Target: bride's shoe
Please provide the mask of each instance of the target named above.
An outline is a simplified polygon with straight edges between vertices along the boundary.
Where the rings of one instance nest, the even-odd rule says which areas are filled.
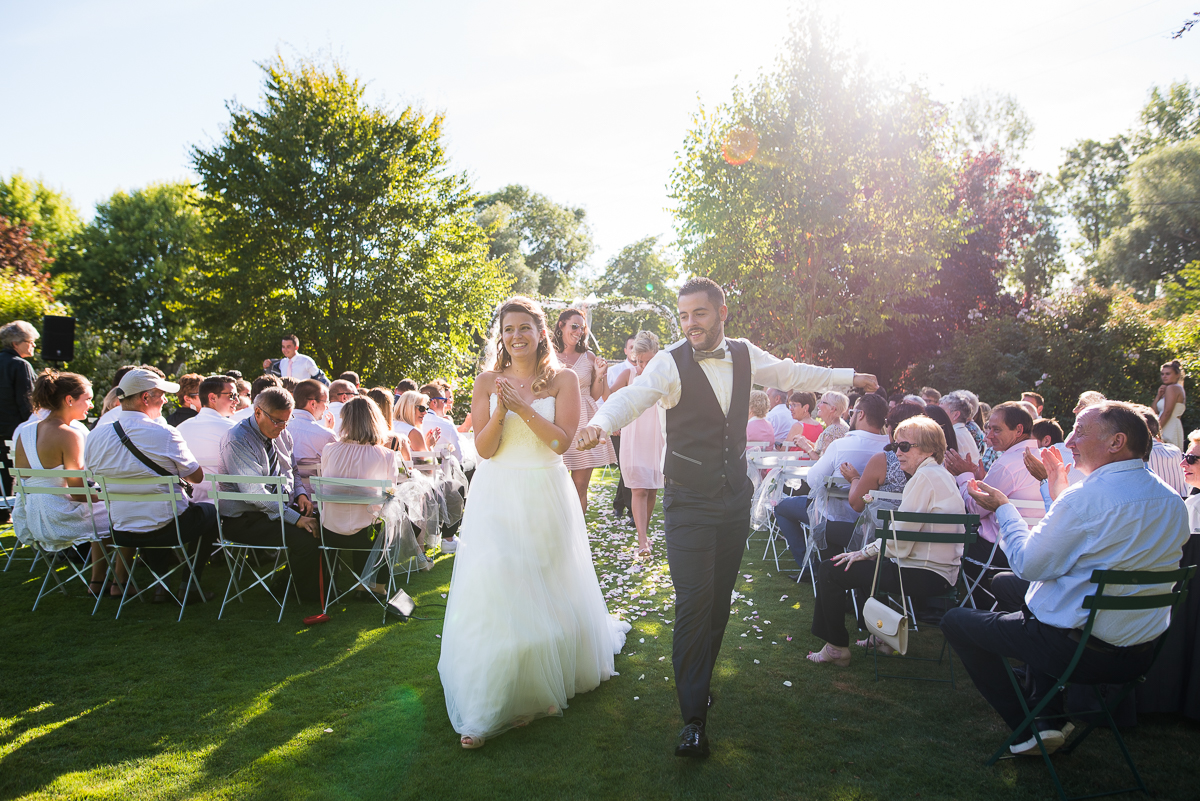
[[[806,658],[815,663],[831,663],[841,667],[848,667],[850,663],[850,654],[849,650],[842,651],[827,643],[820,651],[814,653],[810,652]]]
[[[484,738],[480,736],[473,736],[465,735],[460,738],[461,747],[465,749],[476,749],[482,747],[485,742]]]

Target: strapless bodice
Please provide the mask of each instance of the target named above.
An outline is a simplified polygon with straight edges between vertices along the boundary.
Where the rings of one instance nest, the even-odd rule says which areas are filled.
[[[499,445],[491,460],[494,464],[515,467],[533,468],[554,466],[562,463],[562,457],[541,441],[516,412],[508,411],[506,415]],[[531,404],[532,409],[546,419],[553,420],[555,413],[555,398],[551,396],[534,400]],[[491,412],[495,412],[497,404],[497,397],[492,394],[490,404]]]

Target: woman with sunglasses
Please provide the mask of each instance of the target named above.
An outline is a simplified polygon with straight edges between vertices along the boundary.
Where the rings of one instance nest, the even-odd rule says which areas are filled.
[[[580,411],[578,428],[571,440],[571,446],[563,456],[563,462],[570,472],[582,509],[586,512],[588,504],[588,488],[593,469],[616,463],[616,454],[610,442],[604,442],[590,451],[576,450],[579,432],[588,425],[598,409],[596,398],[603,398],[607,390],[607,362],[590,351],[587,344],[587,324],[582,312],[570,307],[560,314],[553,333],[553,343],[560,362],[574,371],[578,377],[580,390]]]
[[[421,426],[425,417],[429,412],[429,397],[416,391],[405,391],[395,403],[393,429],[398,435],[407,440],[411,452],[431,452],[440,438],[441,432],[440,428],[434,428],[422,435]]]

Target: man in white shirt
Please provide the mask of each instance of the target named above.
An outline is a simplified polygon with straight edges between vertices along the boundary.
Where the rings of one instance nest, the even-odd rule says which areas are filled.
[[[422,422],[422,433],[427,433],[435,428],[440,429],[439,450],[443,442],[447,449],[461,464],[463,460],[463,452],[460,446],[459,433],[451,420],[446,417],[448,398],[442,394],[443,390],[438,384],[426,384],[417,391],[429,397],[429,409],[433,414],[426,414]]]
[[[325,446],[337,439],[333,431],[324,425],[325,414],[329,403],[329,394],[325,386],[315,379],[307,379],[298,384],[293,391],[295,406],[288,429],[293,441],[293,454],[296,470],[296,478],[304,493],[312,497],[310,478],[317,473]]]
[[[877,388],[875,377],[845,369],[821,368],[779,359],[743,340],[726,339],[723,328],[728,313],[723,290],[708,278],[693,278],[679,290],[678,313],[685,339],[657,353],[639,376],[612,395],[578,436],[577,447],[582,451],[595,447],[602,437],[627,425],[658,402],[665,411],[666,445],[664,452],[666,544],[676,596],[673,650],[677,694],[684,723],[675,752],[680,757],[705,758],[709,753],[706,723],[712,673],[730,613],[732,593],[749,529],[752,488],[747,474],[745,456],[749,394],[754,383],[791,389],[824,389],[831,386],[853,384],[871,392]]]
[[[950,417],[956,436],[956,443],[948,443],[948,447],[956,451],[958,456],[968,459],[975,464],[979,464],[981,460],[980,452],[973,436],[966,426],[966,422],[973,419],[978,408],[978,397],[966,390],[957,390],[942,397],[938,404]],[[1024,432],[1025,438],[1030,435],[1027,427]]]
[[[236,380],[226,375],[215,375],[204,379],[199,386],[201,409],[196,416],[180,424],[177,429],[207,476],[218,473],[220,442],[229,429],[235,424],[231,417],[236,401]],[[207,478],[195,486],[193,500],[199,502],[208,500],[212,481]]]
[[[166,394],[179,392],[178,384],[166,381],[148,370],[137,368],[125,374],[118,386],[124,413],[114,424],[96,428],[86,440],[85,462],[93,472],[109,479],[144,478],[170,474],[195,485],[204,480],[204,470],[188,448],[178,430],[151,418],[151,413],[160,418]],[[212,503],[193,503],[185,499],[176,502],[178,534],[174,515],[168,503],[113,503],[108,510],[115,545],[126,547],[177,545],[179,537],[187,545],[194,545],[195,573],[197,580],[207,562],[217,535],[216,511]],[[169,569],[173,558],[169,551],[155,549],[146,551],[142,558],[159,574]],[[120,492],[145,494],[149,497],[165,494],[167,488],[159,486],[141,487],[121,487]],[[158,468],[153,470],[134,453],[133,448]],[[186,576],[176,600],[184,598],[187,582]],[[189,602],[196,597],[194,593],[187,596]]]
[[[270,370],[277,369],[280,377],[290,377],[297,381],[314,378],[321,372],[312,358],[298,352],[300,341],[296,334],[288,334],[281,340],[282,359],[276,362],[270,359],[265,359],[263,363],[263,370]]]
[[[831,443],[817,462],[809,470],[807,477],[811,495],[784,497],[775,507],[776,520],[781,533],[798,565],[803,569],[806,544],[801,525],[809,524],[809,503],[816,492],[825,493],[825,483],[828,478],[841,475],[840,468],[843,463],[850,463],[861,476],[870,457],[883,451],[891,440],[883,431],[888,412],[887,402],[876,394],[868,394],[861,398],[854,412],[859,415],[854,428],[845,436]],[[826,550],[822,552],[822,558],[826,558],[849,544],[858,515],[845,499],[829,498],[826,510]]]
[[[771,405],[765,418],[771,425],[774,433],[775,442],[782,442],[786,440],[794,422],[787,402],[789,393],[775,388],[767,388],[768,399]]]
[[[358,396],[358,388],[348,380],[339,378],[331,383],[328,390],[328,397],[329,401],[327,411],[332,415],[333,421],[332,429],[335,435],[340,435],[341,420],[340,416],[342,407],[351,399]]]
[[[1057,498],[1044,518],[1031,530],[1002,492],[981,482],[971,487],[971,495],[981,507],[994,511],[1000,527],[1000,543],[1017,577],[1030,582],[1022,611],[1006,614],[957,607],[946,613],[940,626],[979,690],[1015,732],[1026,717],[1005,671],[1004,659],[1015,658],[1027,663],[1026,703],[1032,708],[1048,695],[1074,655],[1089,612],[1082,608],[1084,598],[1096,591],[1089,578],[1095,569],[1168,571],[1177,568],[1191,527],[1183,500],[1143,466],[1151,447],[1151,437],[1145,421],[1132,404],[1106,401],[1084,409],[1067,441],[1078,469],[1087,476],[1079,485],[1067,486],[1067,467],[1060,463],[1049,478]],[[1090,638],[1071,679],[1088,684],[1122,684],[1145,672],[1151,664],[1154,641],[1168,629],[1169,615],[1165,609],[1098,614]],[[1107,586],[1106,595],[1128,596],[1161,593],[1161,586]],[[1062,745],[1070,731],[1039,726],[1042,741],[1049,752]],[[1011,750],[1018,755],[1040,752],[1032,731],[1022,730]],[[1061,692],[1043,709],[1046,715],[1062,714]]]
[[[125,375],[136,369],[148,371],[159,378],[165,380],[165,374],[159,368],[148,365],[128,365],[118,368],[114,376],[114,383],[118,386]],[[121,419],[124,414],[123,406],[119,404],[100,416],[96,423],[95,428],[111,425],[115,421]],[[152,420],[156,421],[163,425],[167,425],[162,413],[163,404],[156,407],[147,409],[146,412]]]

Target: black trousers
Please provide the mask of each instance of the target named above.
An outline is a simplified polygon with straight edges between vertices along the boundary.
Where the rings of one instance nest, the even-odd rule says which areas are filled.
[[[614,511],[620,514],[631,511],[632,494],[630,489],[626,486],[623,479],[623,475],[620,475],[618,486],[614,495],[613,506]],[[620,434],[615,434],[610,437],[616,454],[618,471],[620,467]]]
[[[991,584],[991,592],[996,601],[996,611],[1004,613],[1021,611],[1025,610],[1024,601],[1030,582],[1021,579],[1011,572],[1000,572],[993,577]]]
[[[830,561],[822,562],[818,570],[817,590],[811,631],[815,636],[839,648],[848,647],[850,640],[845,621],[847,592],[854,589],[857,603],[856,616],[861,625],[863,607],[870,592],[876,566],[874,559],[852,563],[847,569]],[[903,568],[903,589],[906,594],[915,597],[938,595],[949,591],[950,585],[943,576],[933,571],[919,568]],[[880,565],[876,592],[900,592],[900,568],[886,557]]]
[[[326,542],[329,547],[342,547],[354,550],[350,553],[352,567],[355,573],[361,574],[365,566],[377,529],[375,525],[370,525],[349,535],[339,535],[326,530]],[[374,576],[366,576],[365,580],[370,583]]]
[[[0,489],[5,497],[13,495],[13,480],[8,470],[9,462],[9,454],[6,452],[0,456]],[[16,429],[16,425],[6,425],[0,427],[0,448],[7,441],[12,440]],[[9,508],[0,508],[0,523],[5,523],[12,517]]]
[[[741,490],[733,491],[727,483],[717,496],[710,497],[668,480],[664,492],[665,536],[669,566],[676,595],[672,658],[681,713],[685,722],[706,721],[707,703],[713,670],[731,610],[731,597],[748,535],[752,485],[747,481]]]
[[[179,514],[179,539],[176,533],[175,524],[173,520],[159,529],[149,532],[127,532],[114,530],[114,544],[123,547],[161,546],[176,546],[180,540],[189,547],[189,554],[194,560],[196,576],[198,580],[213,551],[213,544],[217,538],[217,513],[213,503],[190,503],[185,511]],[[142,552],[141,557],[157,574],[172,569],[174,557],[170,551],[153,549]]]
[[[318,567],[319,537],[300,527],[284,523],[284,539],[288,552],[288,558],[292,571],[292,579],[297,589],[301,602],[319,602]],[[226,540],[253,545],[280,545],[280,524],[278,519],[272,519],[262,512],[246,512],[236,517],[222,517],[222,523]]]
[[[962,608],[948,610],[940,627],[963,663],[979,691],[1015,732],[1026,717],[1004,667],[1006,658],[1019,659],[1027,664],[1024,694],[1031,710],[1051,691],[1073,656],[1079,644],[1070,637],[1072,631],[1044,624],[1027,612],[1001,613]],[[1082,684],[1122,684],[1135,678],[1149,669],[1154,654],[1152,642],[1125,648],[1112,648],[1110,653],[1086,648],[1070,680]],[[1062,714],[1063,694],[1059,693],[1043,710],[1042,715]],[[1032,733],[1022,728],[1017,742],[1033,737]]]

